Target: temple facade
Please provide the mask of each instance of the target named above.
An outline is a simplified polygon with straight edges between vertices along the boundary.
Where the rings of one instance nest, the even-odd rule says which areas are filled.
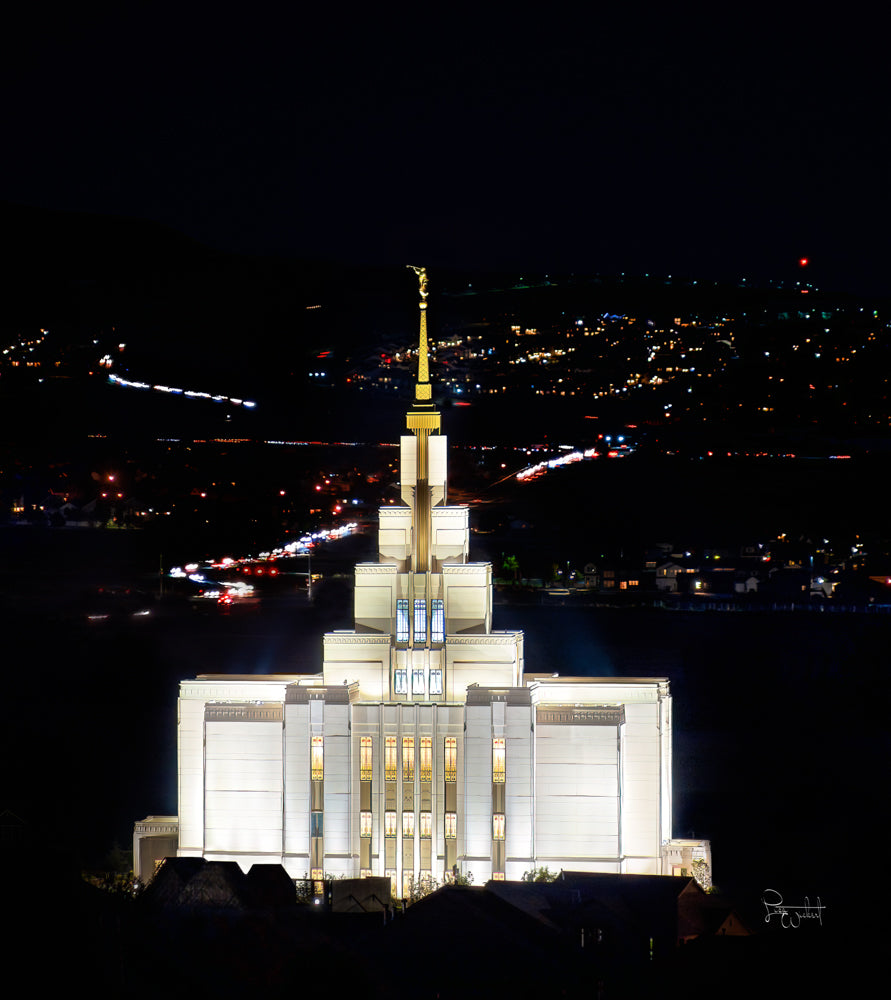
[[[417,268],[421,299],[419,367],[415,396],[400,443],[401,505],[380,509],[378,561],[355,566],[355,628],[325,635],[323,673],[286,675],[202,675],[181,683],[178,707],[178,855],[237,861],[246,872],[253,863],[279,862],[294,877],[389,876],[395,893],[407,893],[412,880],[470,875],[477,884],[490,879],[517,879],[535,867],[593,872],[678,874],[671,838],[672,754],[671,698],[667,679],[566,676],[525,670],[522,632],[493,630],[492,566],[470,561],[468,509],[447,504],[447,444],[432,397],[427,365],[426,273]]]

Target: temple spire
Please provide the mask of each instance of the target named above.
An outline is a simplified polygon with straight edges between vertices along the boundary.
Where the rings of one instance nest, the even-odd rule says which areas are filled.
[[[413,405],[407,414],[407,427],[413,434],[416,440],[414,497],[412,501],[413,511],[413,569],[415,573],[429,572],[431,567],[431,509],[433,502],[429,480],[429,438],[431,434],[438,434],[440,429],[440,415],[432,400],[432,392],[429,377],[429,359],[426,318],[427,302],[427,281],[426,268],[407,265],[418,276],[420,299],[420,330],[418,374]]]
[[[421,403],[429,403],[433,397],[429,377],[429,355],[427,335],[426,313],[427,307],[427,279],[426,268],[412,265],[407,265],[418,276],[420,300],[419,304],[420,314],[420,329],[418,374],[415,392],[415,401]]]

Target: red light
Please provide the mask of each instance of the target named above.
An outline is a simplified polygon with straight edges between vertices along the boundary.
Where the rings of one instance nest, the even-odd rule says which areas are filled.
[[[800,267],[806,267],[809,263],[809,258],[805,257],[801,257],[798,262]]]

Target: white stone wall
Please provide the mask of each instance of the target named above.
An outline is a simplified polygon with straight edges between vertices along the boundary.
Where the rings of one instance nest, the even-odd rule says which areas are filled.
[[[266,855],[281,856],[282,834],[282,722],[234,721],[208,721],[205,726],[205,816],[204,853],[253,856]]]
[[[291,877],[302,878],[308,874],[310,867],[310,737],[309,704],[285,704],[284,756],[284,804],[285,826],[284,845],[285,865]]]
[[[534,831],[534,738],[532,724],[532,709],[528,706],[514,706],[507,703],[503,734],[506,740],[505,835],[505,877],[510,880],[517,880],[534,867],[535,844]]]
[[[536,752],[535,851],[538,865],[575,870],[605,870],[584,867],[585,863],[593,861],[619,862],[619,760],[617,727],[606,725],[548,725],[536,724]]]
[[[324,870],[334,875],[352,875],[354,867],[350,841],[351,825],[351,757],[349,715],[350,709],[348,704],[325,704],[323,717],[324,749]]]

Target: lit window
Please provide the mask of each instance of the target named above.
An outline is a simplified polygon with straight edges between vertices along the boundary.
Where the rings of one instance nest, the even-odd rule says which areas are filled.
[[[396,837],[397,833],[397,812],[389,810],[385,812],[385,837],[390,838]]]
[[[430,669],[430,695],[442,695],[442,669]]]
[[[453,812],[446,812],[444,816],[444,835],[445,839],[455,839],[457,831],[457,814]]]
[[[323,763],[324,757],[324,738],[320,736],[315,736],[311,738],[311,779],[314,781],[322,781],[324,776],[324,767]]]
[[[397,669],[395,672],[395,690],[396,694],[407,694],[407,670],[403,669]]]
[[[420,779],[428,782],[432,780],[432,738],[428,737],[421,737],[420,742]]]
[[[493,875],[493,881],[505,881],[505,874],[502,872],[494,872]]]
[[[500,841],[504,840],[505,830],[505,817],[503,813],[497,813],[493,815],[493,840]]]
[[[448,736],[445,740],[444,769],[446,782],[455,782],[457,771],[457,738]]]
[[[430,838],[432,835],[432,813],[428,811],[422,811],[419,816],[419,833],[421,838]]]
[[[373,772],[373,747],[372,736],[365,736],[360,738],[360,781],[371,781]]]
[[[389,878],[391,882],[391,894],[395,897],[396,884],[396,880],[397,874],[395,869],[385,869],[385,877]]]
[[[396,634],[396,639],[397,643],[408,643],[409,639],[409,603],[408,599],[397,599]]]
[[[319,838],[323,837],[323,813],[320,811],[311,811],[311,837],[315,838]]]
[[[402,817],[402,830],[404,838],[413,838],[415,830],[415,818],[413,812],[403,812]]]
[[[444,603],[442,599],[433,599],[431,602],[431,641],[434,643],[443,643],[445,638],[444,617]]]
[[[372,869],[360,869],[360,878],[369,878],[373,877]]]
[[[426,642],[427,621],[427,602],[423,599],[414,599],[414,642],[417,644],[422,644]]]
[[[397,737],[388,735],[385,739],[385,781],[396,781],[397,777]]]
[[[370,838],[372,835],[372,813],[369,811],[360,811],[360,837],[365,838]]]
[[[414,778],[415,758],[414,737],[403,737],[402,754],[402,776],[404,782],[413,782]]]
[[[316,896],[324,896],[324,874],[322,869],[317,868],[311,870],[311,878],[313,881],[313,894]]]
[[[505,783],[505,738],[493,738],[493,783]]]
[[[423,694],[425,689],[425,670],[422,668],[412,670],[412,689],[414,694]]]

